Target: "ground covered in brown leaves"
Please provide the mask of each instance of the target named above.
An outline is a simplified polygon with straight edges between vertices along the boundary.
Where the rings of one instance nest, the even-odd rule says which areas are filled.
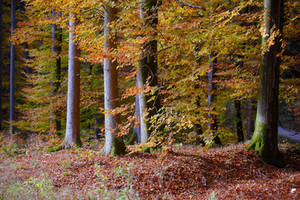
[[[0,190],[1,194],[0,199],[29,199],[28,195],[33,195],[32,199],[265,199],[300,199],[300,159],[299,150],[295,146],[281,145],[281,151],[283,152],[286,163],[285,168],[277,168],[262,162],[258,157],[256,152],[246,150],[244,143],[223,148],[209,149],[204,150],[199,147],[185,146],[175,146],[169,153],[145,153],[139,152],[120,157],[111,158],[103,156],[97,151],[83,148],[53,152],[44,152],[36,151],[17,156],[2,156],[0,160]]]

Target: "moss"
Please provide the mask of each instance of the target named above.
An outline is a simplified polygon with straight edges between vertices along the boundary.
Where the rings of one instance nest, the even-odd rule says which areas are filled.
[[[256,121],[254,134],[253,135],[251,143],[247,148],[249,149],[258,151],[260,156],[262,156],[262,154],[264,146],[264,142],[263,135],[265,135],[266,129],[266,123],[261,122],[257,121]]]
[[[267,163],[278,167],[284,167],[285,164],[282,156],[277,148],[273,149],[275,148],[268,149],[270,148],[266,146],[267,137],[266,128],[266,123],[264,123],[256,121],[254,134],[253,135],[251,143],[247,148],[248,149],[254,150],[258,151],[259,156]]]
[[[62,148],[62,146],[56,146],[54,147],[49,147],[49,148],[44,151],[46,152],[53,152],[60,151]]]
[[[120,138],[115,137],[113,140],[112,145],[112,150],[111,154],[112,156],[123,155],[126,153],[126,147],[124,141]]]
[[[67,141],[65,140],[61,146],[61,148],[66,149],[76,147],[81,147],[82,146],[82,142],[81,141],[79,137],[74,144],[72,141]]]
[[[137,133],[136,132],[132,132],[129,137],[127,143],[126,141],[126,145],[133,145],[135,140],[136,140],[137,136]]]

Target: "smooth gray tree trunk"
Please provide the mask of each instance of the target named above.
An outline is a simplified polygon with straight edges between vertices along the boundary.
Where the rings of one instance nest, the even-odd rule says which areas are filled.
[[[140,143],[141,141],[141,129],[139,115],[140,117],[139,104],[139,95],[137,91],[135,102],[135,115],[136,119],[133,130],[134,134],[136,134],[137,138],[137,142]],[[137,80],[136,83],[136,88],[138,88],[137,84]]]
[[[68,81],[67,104],[67,109],[66,132],[65,137],[62,147],[67,148],[74,146],[81,146],[80,133],[80,64],[78,58],[77,58],[79,53],[74,41],[74,32],[76,24],[75,22],[76,18],[73,14],[70,14],[69,25],[69,47],[68,70]]]
[[[14,128],[13,124],[14,120],[15,94],[15,85],[14,81],[15,77],[15,57],[14,53],[15,53],[13,41],[10,41],[10,113],[9,117],[10,127],[10,135],[12,136],[14,132]],[[13,32],[15,28],[15,5],[15,0],[11,0],[11,37],[13,33]]]
[[[138,112],[140,131],[140,143],[144,144],[145,143],[147,142],[148,138],[148,131],[146,117],[146,109],[147,109],[145,96],[144,91],[144,83],[142,75],[142,70],[140,64],[138,67],[137,79],[136,77],[137,84],[137,88],[138,106],[139,106],[138,108],[139,114]]]
[[[104,98],[105,120],[105,138],[104,155],[117,155],[125,153],[125,145],[122,139],[118,135],[118,115],[113,111],[117,108],[118,98],[118,79],[117,75],[116,62],[112,61],[110,57],[110,53],[115,47],[114,36],[111,31],[110,25],[115,19],[117,11],[113,8],[112,8],[105,4],[104,11],[104,52],[108,56],[104,58]]]
[[[140,129],[140,143],[146,143],[148,139],[150,133],[149,132],[148,121],[152,116],[156,114],[160,108],[160,100],[158,92],[157,64],[157,41],[155,40],[148,41],[142,46],[140,58],[137,69],[137,79],[136,77],[137,85],[137,89],[139,112],[139,116],[136,117],[139,119]],[[142,0],[139,5],[140,9],[140,18],[144,26],[154,28],[154,33],[151,37],[156,36],[156,27],[158,23],[158,8],[161,1],[153,0]],[[144,89],[147,84],[155,90],[156,90],[153,95],[147,94],[144,93]]]
[[[281,51],[281,41],[283,9],[283,0],[264,0],[264,29],[262,43],[262,60],[260,72],[259,95],[257,105],[257,111],[255,129],[249,148],[257,150],[264,161],[274,165],[281,166],[282,164],[282,158],[278,149],[278,119],[279,107],[278,103],[279,87],[279,79],[280,57],[276,55]],[[270,40],[274,40],[271,43]]]

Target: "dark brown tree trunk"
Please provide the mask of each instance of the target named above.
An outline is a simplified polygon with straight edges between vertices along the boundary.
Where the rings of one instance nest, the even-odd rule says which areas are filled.
[[[241,113],[241,102],[240,100],[236,100],[234,101],[236,116],[236,129],[238,138],[238,142],[242,142],[244,141],[243,126],[242,118]]]
[[[54,96],[58,94],[61,82],[61,60],[60,55],[61,51],[62,35],[62,30],[57,25],[53,24],[51,24],[51,52],[52,54],[55,58],[55,66],[51,65],[53,73],[52,79],[50,83],[52,90],[50,94]],[[57,110],[53,110],[52,108],[50,115],[50,131],[53,132],[54,130],[58,133],[61,129],[61,119],[60,112]],[[52,11],[52,15],[53,19],[56,16],[55,11]]]
[[[15,102],[15,80],[14,82],[15,76],[15,51],[13,42],[11,39],[10,46],[10,115],[9,119],[10,125],[10,135],[12,136],[14,132],[14,128],[13,123],[15,118],[14,114]],[[16,11],[15,4],[15,0],[11,0],[11,37],[15,28],[15,9]]]
[[[2,105],[2,100],[3,92],[2,83],[2,79],[3,75],[2,70],[4,68],[3,61],[3,54],[2,50],[3,46],[2,42],[4,38],[3,37],[3,27],[2,12],[3,14],[2,5],[3,5],[2,0],[0,0],[0,132],[2,129],[2,125],[3,117],[2,117],[4,113],[3,114]]]
[[[213,81],[214,77],[215,70],[216,70],[215,66],[216,64],[216,60],[213,53],[210,53],[209,56],[209,66],[210,70],[208,74],[208,86],[209,84],[208,93],[208,102],[209,110],[208,117],[209,121],[208,126],[208,130],[214,137],[214,142],[218,145],[222,145],[220,138],[216,135],[217,129],[217,119],[215,114],[212,114],[215,110],[213,103],[216,96],[214,93],[215,93],[215,86]]]
[[[249,140],[250,140],[253,134],[255,126],[255,115],[256,109],[255,102],[250,98],[247,103],[247,124],[246,139]]]
[[[281,41],[283,9],[283,0],[264,0],[264,6],[265,10],[264,17],[264,29],[262,43],[262,62],[260,72],[259,97],[258,97],[256,121],[255,126],[255,130],[252,138],[252,142],[249,148],[257,150],[264,161],[274,165],[281,166],[282,164],[282,158],[278,148],[278,105],[279,83],[279,76],[280,58],[277,54],[281,51]]]

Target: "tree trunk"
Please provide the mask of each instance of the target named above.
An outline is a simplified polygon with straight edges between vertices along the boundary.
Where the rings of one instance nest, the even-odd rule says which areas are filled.
[[[133,131],[134,135],[135,133],[137,137],[137,142],[140,143],[141,141],[141,134],[140,117],[140,111],[139,98],[139,94],[138,90],[136,94],[135,105],[135,115],[136,121],[134,125]],[[136,79],[136,88],[138,88],[138,86],[137,81],[138,83],[137,76]]]
[[[109,155],[109,154],[113,155],[117,155],[125,153],[126,148],[124,143],[122,139],[118,135],[118,116],[112,111],[117,107],[118,95],[118,84],[117,75],[116,62],[109,57],[111,52],[115,46],[114,36],[112,35],[110,27],[109,27],[115,18],[116,13],[116,9],[112,8],[105,4],[104,13],[104,39],[105,37],[104,46],[104,52],[108,56],[104,58],[104,98],[105,120],[105,139],[104,154]]]
[[[138,107],[139,112],[138,114],[139,118],[140,136],[140,141],[142,144],[147,142],[148,138],[148,131],[146,119],[146,110],[147,106],[146,105],[146,101],[144,91],[144,84],[142,76],[142,70],[140,64],[138,67],[138,72],[136,80],[137,82],[137,87]]]
[[[75,22],[75,16],[72,14],[70,14],[69,25],[69,47],[68,70],[68,82],[67,105],[67,111],[66,130],[65,139],[63,145],[64,148],[68,148],[74,146],[81,146],[80,133],[80,64],[78,60],[78,51],[75,44],[73,40],[74,38],[74,32],[76,23]]]
[[[53,76],[52,74],[52,79],[50,83],[51,89],[52,87],[51,96],[54,96],[58,94],[59,86],[60,88],[61,76],[61,60],[60,56],[61,48],[62,36],[61,29],[54,24],[51,24],[51,52],[54,57],[55,55],[55,66],[51,65]],[[50,113],[50,132],[57,132],[61,130],[60,112],[51,108]],[[54,19],[55,15],[55,11],[52,10],[52,16]]]
[[[247,129],[246,136],[247,140],[250,140],[254,131],[255,125],[254,120],[255,116],[254,118],[254,112],[256,112],[254,104],[255,103],[251,100],[253,99],[249,99],[247,103],[247,112],[248,110],[247,117]]]
[[[238,138],[238,142],[243,142],[244,140],[243,128],[243,124],[241,114],[241,101],[239,100],[235,100],[234,102],[236,114],[236,129]]]
[[[3,47],[2,42],[4,38],[3,37],[3,27],[2,12],[3,14],[2,8],[2,4],[3,6],[2,0],[0,0],[0,132],[2,129],[2,125],[3,117],[2,117],[4,113],[3,114],[2,105],[2,98],[3,94],[2,83],[2,79],[3,75],[2,70],[4,68],[3,61],[3,54],[2,49]]]
[[[211,52],[209,55],[209,66],[210,70],[208,74],[208,86],[209,84],[208,93],[208,103],[209,111],[208,116],[209,120],[208,127],[209,132],[214,136],[214,141],[217,145],[221,145],[222,144],[219,137],[216,135],[215,135],[217,131],[217,120],[216,115],[215,115],[210,112],[214,112],[215,110],[214,106],[212,105],[215,98],[214,89],[215,91],[215,86],[213,81],[215,69],[216,61],[216,59],[214,59],[214,54]]]
[[[12,137],[14,130],[14,125],[13,127],[14,117],[14,112],[15,94],[14,96],[15,91],[15,87],[14,83],[15,75],[14,76],[15,70],[15,65],[14,60],[15,62],[15,57],[14,53],[15,53],[13,41],[11,39],[10,44],[10,115],[9,119],[10,125],[10,134]],[[13,34],[13,32],[15,28],[15,0],[11,0],[11,37]]]
[[[282,30],[282,23],[281,19],[283,14],[283,0],[264,0],[264,6],[265,10],[264,17],[264,30],[262,42],[263,51],[262,54],[262,63],[260,71],[259,96],[257,106],[257,111],[255,129],[249,148],[257,150],[265,162],[275,165],[280,166],[282,165],[282,158],[278,149],[278,107],[279,77],[280,57],[276,55],[281,51],[281,42],[280,42]]]
[[[148,131],[147,120],[156,114],[160,108],[160,100],[158,92],[157,62],[157,40],[151,40],[144,43],[142,47],[141,54],[138,66],[137,80],[139,105],[139,115],[140,123],[141,143],[146,143],[149,135]],[[158,8],[161,1],[153,0],[142,0],[140,4],[140,18],[143,24],[152,28],[154,33],[151,37],[153,37],[157,34],[156,31],[156,27],[158,23]],[[143,90],[146,84],[148,79],[149,81],[148,83],[152,90],[156,90],[153,95],[145,94]],[[149,113],[148,114],[146,119],[145,113]]]

